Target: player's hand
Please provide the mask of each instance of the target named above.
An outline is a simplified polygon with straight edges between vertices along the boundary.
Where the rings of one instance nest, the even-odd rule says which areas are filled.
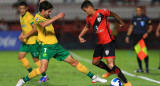
[[[22,41],[27,38],[26,35],[21,35],[21,41]]]
[[[129,37],[126,37],[125,40],[126,43],[129,43]]]
[[[160,34],[158,30],[156,33],[157,38],[158,37],[160,37]]]
[[[125,24],[126,23],[122,23],[121,25],[120,23],[120,28],[123,28]]]
[[[40,0],[40,3],[44,1],[48,1],[46,0]]]
[[[144,40],[145,39],[148,37],[148,33],[145,33],[143,36]]]
[[[20,34],[19,39],[21,42],[22,40],[22,36]]]
[[[59,19],[63,19],[65,15],[63,12],[58,14],[57,15],[57,16]]]
[[[87,41],[83,38],[81,37],[80,37],[79,38],[80,43],[83,43]]]

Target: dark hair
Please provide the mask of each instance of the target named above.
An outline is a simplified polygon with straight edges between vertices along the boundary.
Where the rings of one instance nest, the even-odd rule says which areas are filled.
[[[93,5],[89,0],[85,0],[81,5],[81,9],[86,8],[90,6],[94,7],[93,6]]]
[[[139,8],[143,9],[143,6],[138,6],[135,8]]]
[[[27,3],[25,1],[21,1],[19,4],[19,6],[26,6],[27,8]]]
[[[40,3],[39,8],[40,13],[41,12],[43,8],[46,12],[46,10],[53,9],[53,5],[47,1],[44,1]]]

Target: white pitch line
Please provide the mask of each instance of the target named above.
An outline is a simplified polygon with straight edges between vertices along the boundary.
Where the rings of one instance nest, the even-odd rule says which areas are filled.
[[[160,84],[160,81],[154,80],[153,79],[142,76],[139,75],[137,76],[133,74],[127,72],[123,70],[121,71],[126,75],[133,77],[135,77],[143,79],[148,81],[153,82]],[[72,52],[70,52],[71,54],[72,55],[78,59],[82,60],[86,62],[91,63],[92,61],[88,59],[82,57]]]

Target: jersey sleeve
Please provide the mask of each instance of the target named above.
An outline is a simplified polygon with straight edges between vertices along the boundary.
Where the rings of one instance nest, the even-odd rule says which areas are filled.
[[[90,25],[88,24],[90,24],[89,21],[89,17],[87,16],[86,20],[86,24]]]
[[[104,14],[102,15],[104,15],[109,17],[111,12],[111,11],[107,9],[104,9],[100,11]]]
[[[30,24],[31,26],[34,22],[34,19],[32,15],[30,15],[32,14],[28,15],[28,21]]]
[[[147,16],[147,24],[150,25],[152,24],[152,22]]]
[[[41,18],[40,20],[40,17],[36,16],[35,19],[35,24],[38,25],[39,25],[39,22],[43,22]]]

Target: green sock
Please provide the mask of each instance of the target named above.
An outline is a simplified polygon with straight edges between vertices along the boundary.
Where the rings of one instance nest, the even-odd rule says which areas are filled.
[[[95,75],[91,73],[93,72],[89,72],[87,75],[88,76],[91,78]]]
[[[23,79],[25,83],[30,80],[28,76],[28,75],[24,78]]]
[[[46,76],[46,73],[44,72],[40,75],[45,76]]]
[[[31,66],[29,69],[26,70],[30,73],[32,70]]]

